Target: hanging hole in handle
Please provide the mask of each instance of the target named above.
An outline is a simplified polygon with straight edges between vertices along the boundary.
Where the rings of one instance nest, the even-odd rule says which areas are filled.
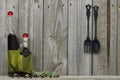
[[[99,7],[98,6],[94,6],[93,9],[96,11],[98,11]]]
[[[89,10],[91,9],[91,5],[89,3],[87,6],[86,4],[86,9]]]
[[[87,5],[87,9],[90,9],[89,5],[88,7]]]

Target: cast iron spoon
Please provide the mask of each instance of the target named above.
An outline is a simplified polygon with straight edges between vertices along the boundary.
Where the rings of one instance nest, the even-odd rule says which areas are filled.
[[[95,36],[93,42],[92,46],[93,44],[92,50],[93,48],[93,53],[98,53],[100,49],[100,43],[97,38],[97,23],[98,11],[99,7],[98,6],[94,6],[93,8],[94,14],[95,26]]]

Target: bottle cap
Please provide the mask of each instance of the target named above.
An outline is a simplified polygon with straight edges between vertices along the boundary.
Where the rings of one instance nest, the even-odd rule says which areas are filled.
[[[8,16],[13,16],[13,12],[11,11],[9,11],[8,14]]]
[[[24,33],[23,36],[24,37],[28,38],[29,36],[29,34],[28,33]]]

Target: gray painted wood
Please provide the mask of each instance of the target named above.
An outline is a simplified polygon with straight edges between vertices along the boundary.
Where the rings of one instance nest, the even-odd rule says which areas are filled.
[[[67,8],[68,0],[45,0],[44,3],[44,70],[47,71],[55,71],[61,74],[67,74]]]
[[[97,36],[99,37],[97,37],[100,42],[101,48],[99,53],[97,54],[93,54],[93,75],[107,75],[108,73],[108,55],[107,48],[108,50],[107,45],[107,0],[93,0],[93,5],[98,5],[99,6],[99,10],[98,14],[99,12],[98,17],[98,25],[97,23],[98,26],[97,31],[98,29],[97,34],[98,32]]]
[[[42,61],[43,57],[42,59],[43,55],[42,57],[43,51],[43,42],[42,44],[43,40],[43,0],[33,0],[32,3],[33,3],[33,7],[31,7],[32,11],[31,9],[31,14],[32,18],[31,23],[33,22],[33,24],[30,28],[29,30],[30,32],[30,38],[31,40],[30,41],[31,49],[30,49],[33,55],[33,62],[34,60],[33,65],[37,65],[32,67],[34,68],[33,69],[38,71],[42,71],[42,65],[43,65]]]
[[[5,33],[5,30],[7,25],[6,24],[6,19],[5,10],[4,10],[6,7],[6,2],[3,0],[1,0],[0,3],[0,15],[1,13],[0,18],[0,33],[1,31],[0,38],[0,46],[1,44],[0,49],[0,74],[2,75],[7,73],[4,71],[7,71],[7,51],[6,53],[7,47],[6,46],[7,42],[5,36],[4,37]],[[4,44],[5,44],[5,45],[4,46]],[[6,50],[5,51],[5,49],[6,49]]]
[[[118,44],[117,47],[118,50],[117,51],[118,55],[117,53],[117,71],[119,76],[120,74],[120,35],[119,37],[120,33],[120,26],[119,28],[120,22],[120,1],[118,0],[117,10],[118,10],[117,14],[118,20],[117,18],[118,22],[118,25],[117,23],[118,27],[117,30],[118,34],[117,39],[118,40],[117,43]]]
[[[19,28],[18,34],[19,32],[19,38],[20,42],[24,41],[22,40],[23,36],[22,38],[23,34],[24,33],[26,33],[24,32],[29,33],[29,31],[30,27],[33,25],[33,21],[31,24],[31,19],[32,21],[31,17],[32,19],[31,13],[32,15],[31,10],[32,10],[31,7],[32,7],[31,3],[32,5],[31,0],[19,0],[19,26],[18,30]]]
[[[92,4],[92,0],[83,0],[85,1],[77,0],[69,0],[69,13],[68,22],[69,26],[68,29],[68,74],[71,75],[90,75],[92,71],[91,70],[91,54],[89,53],[84,53],[84,39],[85,41],[87,34],[86,32],[87,30],[86,31],[87,23],[86,10],[85,6],[88,4]],[[90,21],[90,36],[91,34],[91,19]]]
[[[38,0],[10,0],[12,1],[4,0],[0,0],[0,33],[1,31],[0,38],[0,75],[6,75],[7,73],[7,36],[9,32],[9,29],[14,30],[18,38],[20,43],[22,42],[22,36],[24,32],[28,32],[30,36],[29,42],[30,44],[30,49],[33,54],[33,69],[39,71],[46,70],[59,72],[60,74],[79,75],[109,75],[107,74],[113,75],[120,74],[120,36],[119,38],[120,30],[119,26],[120,22],[120,10],[119,5],[120,7],[120,1],[118,0],[110,0],[110,16],[110,20],[108,20],[109,14],[107,11],[108,8],[107,3],[108,0],[93,0],[93,5],[97,5],[101,8],[99,9],[98,26],[98,38],[101,44],[101,49],[99,53],[91,55],[90,53],[88,54],[84,53],[83,49],[83,43],[86,38],[86,14],[85,5],[89,3],[90,4],[92,4],[92,0]],[[93,36],[92,36],[94,28],[92,28],[92,20],[90,20],[90,28],[91,40]],[[8,17],[7,14],[8,11],[13,11],[14,15],[12,17]]]
[[[11,33],[15,33],[17,37],[18,35],[18,0],[10,0],[12,1],[7,1],[6,4],[6,9],[7,23],[7,30],[8,28],[7,33],[7,34]],[[13,13],[13,16],[11,17],[7,16],[7,12],[10,11],[14,12]]]
[[[7,75],[8,71],[8,69],[7,65],[8,63],[7,64],[8,59],[7,53],[8,55],[7,50],[7,36],[10,30],[17,31],[18,23],[18,1],[14,0],[9,1],[5,0],[1,0],[0,5],[1,9],[0,10],[0,14],[3,14],[1,15],[0,16],[1,16],[0,21],[1,19],[0,23],[1,21],[0,25],[1,27],[0,31],[1,29],[0,33],[1,32],[0,38],[1,40],[0,39],[1,43],[0,41],[1,45],[1,50],[0,48],[1,52],[0,53],[1,53],[0,62],[1,60],[0,64],[1,62],[1,67],[0,65],[1,69],[0,74],[5,75]],[[13,11],[14,13],[15,14],[11,17],[8,17],[7,14],[8,11]]]
[[[118,29],[117,21],[118,17],[117,19],[117,0],[110,0],[110,19],[111,17],[110,22],[110,50],[109,63],[109,74],[114,75],[118,74],[117,73],[117,63],[116,65],[117,59],[117,40],[118,42],[117,38],[118,34],[117,27]]]
[[[13,78],[5,76],[0,76],[0,79],[5,80],[119,80],[120,78],[119,76],[61,76],[58,78]]]

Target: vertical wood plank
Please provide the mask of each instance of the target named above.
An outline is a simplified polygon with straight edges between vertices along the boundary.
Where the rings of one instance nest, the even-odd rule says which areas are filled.
[[[19,39],[21,43],[22,41],[22,37],[23,33],[27,32],[28,34],[29,32],[30,26],[34,25],[32,24],[34,23],[29,22],[31,21],[31,16],[29,16],[33,13],[31,13],[31,9],[32,5],[30,4],[31,2],[31,0],[19,0]],[[31,36],[31,35],[30,34],[30,36]]]
[[[110,0],[110,54],[109,58],[110,56],[109,61],[109,74],[114,75],[118,74],[117,73],[117,35],[118,37],[117,32],[118,32],[117,29],[118,25],[117,27],[117,0]]]
[[[6,11],[6,4],[7,4],[6,0],[0,0],[0,15],[1,13],[0,18],[0,33],[1,31],[0,38],[0,46],[1,44],[0,49],[0,75],[7,75],[8,70],[7,63],[8,65],[7,61],[8,63],[7,54],[7,37],[6,33],[7,25],[6,26],[7,22]]]
[[[113,78],[115,79],[109,78],[62,78],[62,80],[119,80],[119,78]],[[50,80],[51,80],[51,79],[50,78]]]
[[[0,41],[4,40],[3,41],[1,44],[3,45],[3,46],[2,53],[3,53],[2,57],[3,55],[3,59],[1,61],[3,60],[1,68],[2,70],[1,74],[7,74],[8,70],[7,72],[8,68],[7,70],[8,67],[7,66],[8,59],[7,61],[7,53],[8,55],[7,50],[7,36],[9,32],[8,28],[11,27],[11,30],[17,31],[18,23],[18,1],[14,0],[9,1],[3,0],[5,1],[1,1],[4,3],[1,3],[3,11],[2,9],[1,13],[2,11],[1,15],[2,13],[1,17],[2,16],[1,20],[2,19],[1,23],[2,21],[1,25],[2,24],[1,26],[4,28],[1,28],[2,32],[1,36],[4,38]],[[7,17],[7,12],[9,11],[13,11],[14,12],[14,16],[12,17]]]
[[[69,23],[68,32],[68,74],[71,75],[90,75],[91,73],[91,64],[92,66],[91,59],[91,54],[89,53],[84,53],[84,40],[86,39],[87,31],[86,33],[87,29],[87,23],[86,10],[85,6],[88,4],[91,4],[92,6],[92,0],[83,0],[85,1],[77,0],[69,0],[69,16],[68,20],[69,18],[68,25]],[[92,27],[91,29],[91,21],[90,19],[90,35],[92,34],[91,31]],[[90,17],[91,20],[93,18]]]
[[[33,8],[32,12],[33,20],[32,19],[33,23],[33,26],[30,27],[30,33],[31,37],[29,38],[31,38],[30,42],[31,46],[31,50],[33,54],[33,69],[37,70],[38,71],[42,71],[42,64],[43,66],[42,62],[42,58],[43,60],[42,55],[42,50],[43,46],[42,46],[43,32],[43,0],[33,0]]]
[[[97,37],[100,42],[101,48],[99,53],[97,54],[93,54],[93,75],[107,75],[108,73],[108,59],[107,44],[107,0],[93,0],[93,5],[98,5],[99,7],[98,17],[98,21],[97,26],[98,24],[97,33],[98,33],[97,36],[99,37]],[[93,24],[94,26],[94,21]]]
[[[118,20],[117,18],[118,22],[118,29],[117,27],[118,32],[117,30],[118,34],[117,37],[118,35],[117,40],[118,38],[117,45],[118,43],[117,50],[118,48],[117,52],[118,50],[117,54],[118,52],[117,59],[117,67],[118,75],[120,75],[120,35],[119,37],[120,33],[120,26],[119,28],[120,22],[120,0],[118,0],[117,10],[118,10],[117,14]]]
[[[47,71],[55,71],[61,74],[67,74],[67,8],[68,0],[44,0],[44,70]]]
[[[7,32],[8,34],[11,33],[12,30],[12,34],[14,30],[15,33],[17,37],[18,35],[18,0],[10,0],[12,1],[7,1],[7,9],[6,13],[7,19],[7,30],[8,28]],[[13,13],[13,16],[11,17],[7,16],[7,12],[10,11],[14,12]]]
[[[69,14],[68,12],[69,16],[68,21],[69,19],[68,24],[69,24],[68,31],[68,75],[76,75],[77,73],[77,69],[76,56],[77,58],[76,51],[76,47],[77,49],[76,44],[76,30],[78,29],[76,29],[78,25],[77,26],[78,20],[78,0],[69,0]]]

